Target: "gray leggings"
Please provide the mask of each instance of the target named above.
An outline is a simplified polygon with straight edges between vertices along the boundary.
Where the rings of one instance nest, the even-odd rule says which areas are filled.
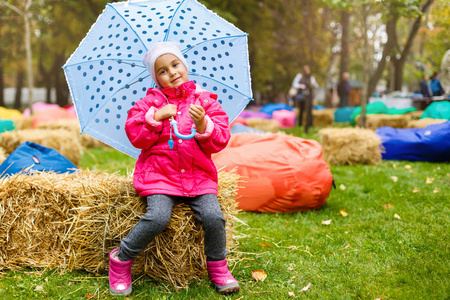
[[[118,256],[121,261],[126,261],[134,258],[161,232],[165,229],[170,220],[173,206],[178,203],[185,203],[189,205],[203,228],[205,233],[204,239],[205,249],[205,254],[208,261],[216,261],[225,259],[227,253],[226,248],[226,240],[225,221],[216,195],[212,194],[201,195],[194,197],[183,197],[158,194],[147,196],[147,212],[132,229],[128,236],[121,240]]]

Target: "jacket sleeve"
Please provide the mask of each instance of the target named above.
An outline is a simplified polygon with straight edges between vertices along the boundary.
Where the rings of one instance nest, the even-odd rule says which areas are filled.
[[[300,81],[302,77],[302,74],[301,73],[297,73],[292,83],[292,87],[298,89],[300,89]]]
[[[149,115],[147,114],[152,107],[149,101],[144,98],[139,101],[130,109],[125,125],[125,130],[128,138],[133,146],[139,149],[147,149],[153,146],[160,136],[162,130],[162,126],[161,122],[150,122],[150,123],[146,121],[146,113],[148,119]]]
[[[200,147],[206,154],[210,155],[218,152],[222,150],[226,147],[231,136],[228,123],[228,116],[221,106],[217,101],[211,99],[212,103],[206,109],[206,115],[210,118],[207,118],[207,126],[213,129],[210,134],[202,135],[198,135],[195,137]]]

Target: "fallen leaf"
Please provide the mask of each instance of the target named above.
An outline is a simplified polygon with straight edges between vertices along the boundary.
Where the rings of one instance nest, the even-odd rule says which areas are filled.
[[[263,243],[259,243],[261,246],[266,247],[272,247],[270,245]]]
[[[411,169],[411,165],[405,165],[404,168],[409,169]]]
[[[295,293],[293,292],[288,292],[288,295],[292,297],[295,297]]]
[[[95,297],[96,295],[97,294],[92,294],[92,295],[88,293],[86,297],[88,298],[86,299],[91,299]]]
[[[433,193],[438,193],[439,191],[439,190],[436,186],[433,191]]]
[[[349,246],[350,248],[350,244],[348,242],[347,245],[339,250],[344,250],[348,248]]]
[[[263,270],[254,270],[256,271],[252,271],[252,278],[256,280],[257,282],[260,281],[264,281],[266,279],[267,275],[267,273]]]
[[[338,187],[342,190],[345,190],[346,189],[345,185],[342,184]]]
[[[300,290],[302,291],[306,291],[310,288],[311,284],[312,283],[307,283],[309,284]]]
[[[288,267],[287,269],[288,271],[292,271],[295,270],[291,267]]]
[[[36,291],[44,291],[43,285],[40,285],[36,286],[37,287],[33,290]]]
[[[396,215],[395,213],[394,218],[401,219],[399,215],[397,213]]]
[[[384,204],[383,207],[385,209],[393,208],[393,204],[391,203],[387,203],[389,204]]]
[[[340,213],[343,217],[347,217],[348,215],[348,214],[343,208],[342,210],[341,208]]]
[[[391,176],[390,178],[395,182],[397,182],[398,181],[398,177],[396,176]]]
[[[427,177],[426,182],[426,184],[432,184],[433,182],[433,178],[431,178]]]
[[[413,190],[413,193],[417,193],[419,190],[418,186],[417,188],[416,186]]]
[[[320,224],[326,225],[330,225],[330,224],[332,220],[331,219],[329,220],[324,221]]]

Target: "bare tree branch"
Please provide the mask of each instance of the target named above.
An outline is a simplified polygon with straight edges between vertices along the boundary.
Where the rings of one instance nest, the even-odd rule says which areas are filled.
[[[9,8],[18,14],[23,17],[24,15],[24,13],[16,7],[12,5],[4,0],[0,0],[3,5]]]

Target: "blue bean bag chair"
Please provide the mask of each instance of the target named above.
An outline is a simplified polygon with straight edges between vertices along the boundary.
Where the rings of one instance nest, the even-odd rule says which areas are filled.
[[[293,111],[294,109],[294,108],[284,103],[270,103],[263,106],[260,111],[261,112],[265,113],[271,116],[274,111],[279,110],[285,109],[286,110]]]
[[[0,178],[9,175],[11,175],[22,172],[29,174],[31,170],[42,171],[53,171],[58,173],[75,172],[77,168],[75,165],[54,149],[48,148],[32,142],[24,142],[12,152],[0,166]]]
[[[382,154],[382,158],[386,160],[403,160],[418,161],[441,162],[450,161],[450,121],[442,123],[430,125],[424,128],[399,129],[388,127],[381,127],[376,130],[376,134],[380,136],[382,144],[386,152]]]
[[[336,109],[336,110],[334,114],[334,122],[344,123],[345,122],[350,122],[350,119],[353,112],[355,108],[353,107],[343,107]]]

